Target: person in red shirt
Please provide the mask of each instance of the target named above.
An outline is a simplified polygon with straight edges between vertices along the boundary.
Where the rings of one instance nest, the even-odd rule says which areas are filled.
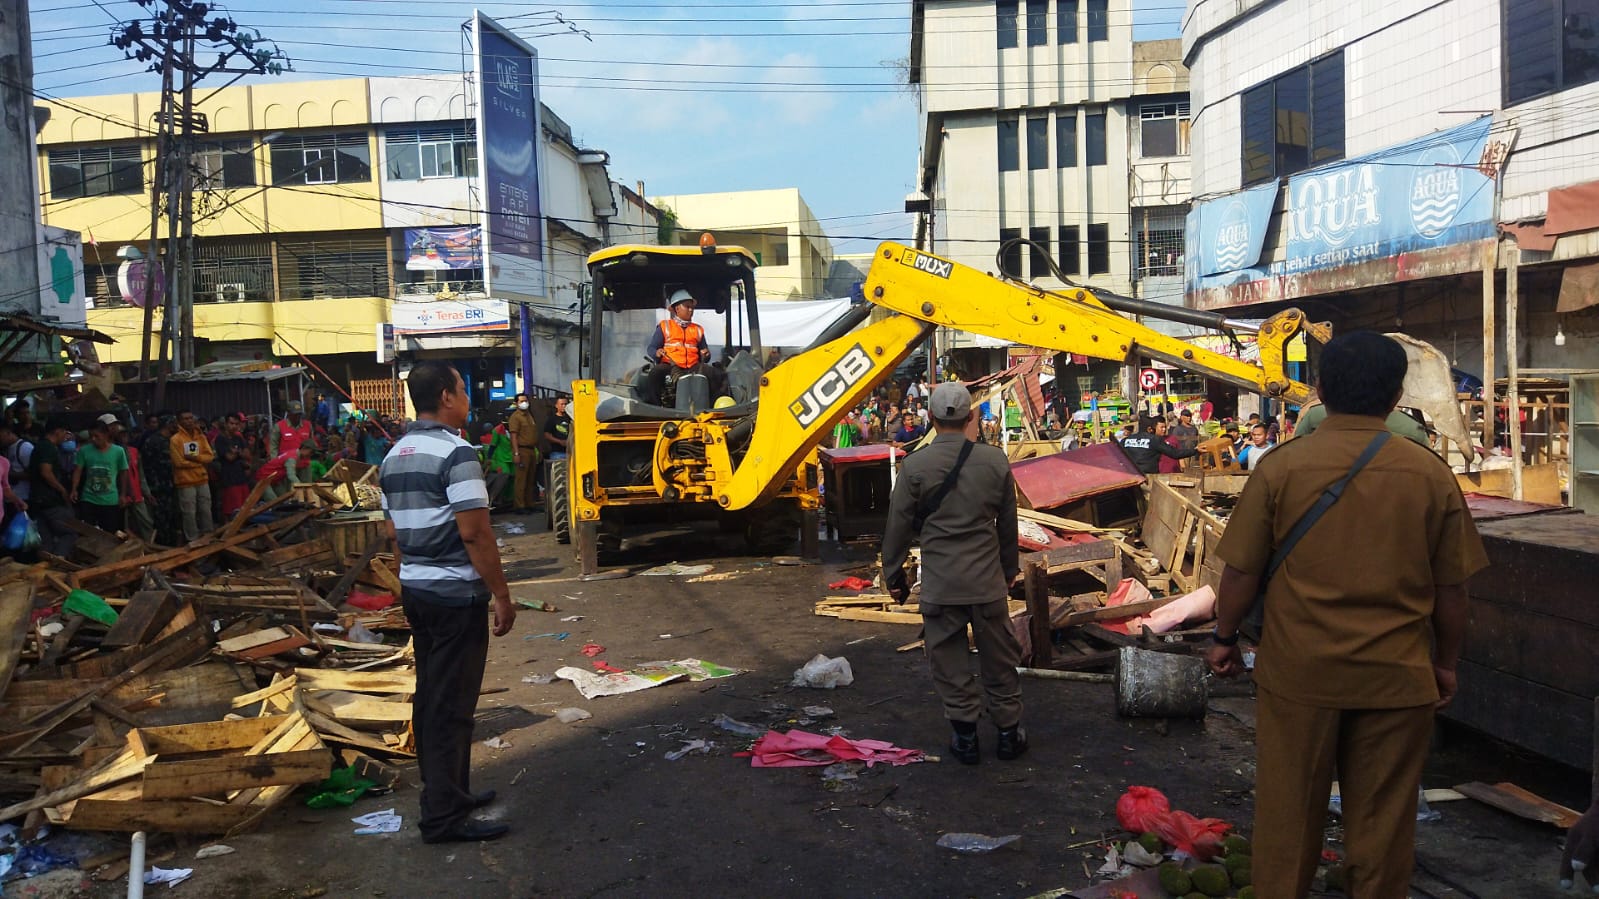
[[[289,485],[301,483],[302,473],[307,474],[316,447],[314,442],[308,441],[297,446],[295,450],[278,454],[259,469],[256,476],[258,482],[265,481],[268,485],[264,493],[264,498],[273,499],[281,495],[289,489]]]

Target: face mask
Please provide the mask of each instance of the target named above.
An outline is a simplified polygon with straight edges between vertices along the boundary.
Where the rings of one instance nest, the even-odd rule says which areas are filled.
[[[520,410],[525,411],[529,409],[529,402],[522,402],[517,404],[517,408]]]

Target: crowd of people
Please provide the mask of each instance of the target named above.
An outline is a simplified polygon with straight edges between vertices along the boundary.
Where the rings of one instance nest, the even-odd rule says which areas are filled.
[[[403,427],[388,416],[339,415],[330,396],[314,397],[314,413],[307,415],[300,401],[290,402],[283,418],[232,413],[204,420],[188,409],[135,416],[124,407],[102,413],[87,428],[73,429],[60,414],[38,419],[26,399],[13,402],[0,422],[0,477],[8,521],[25,510],[38,528],[42,549],[65,557],[77,538],[69,520],[77,519],[111,533],[124,530],[156,544],[174,547],[193,540],[239,512],[255,485],[264,482],[263,495],[271,499],[290,489],[291,485],[321,480],[342,459],[379,465]]]

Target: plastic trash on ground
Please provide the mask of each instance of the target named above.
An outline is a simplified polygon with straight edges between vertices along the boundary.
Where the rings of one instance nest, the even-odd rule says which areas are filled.
[[[236,851],[233,847],[223,844],[211,844],[202,847],[196,852],[195,859],[204,859],[217,857],[234,853]]]
[[[851,667],[847,659],[843,657],[831,658],[818,654],[795,672],[791,686],[804,686],[823,689],[831,689],[852,684],[854,679]]]
[[[157,867],[152,867],[143,874],[143,881],[146,885],[167,884],[171,887],[183,882],[191,877],[193,873],[193,868],[164,869]]]
[[[713,719],[711,723],[719,729],[743,736],[759,737],[767,733],[767,728],[742,722],[730,717],[725,714],[719,713]]]
[[[329,778],[317,786],[312,795],[305,801],[308,808],[321,809],[351,806],[361,796],[376,785],[374,781],[356,776],[355,769],[348,767],[335,768]]]
[[[554,713],[556,718],[563,723],[572,724],[592,717],[592,714],[583,709],[573,707],[557,708]]]
[[[957,852],[972,854],[985,853],[1019,841],[1022,837],[1018,834],[996,837],[973,833],[946,833],[937,840],[936,845],[941,848],[950,849]]]
[[[370,813],[352,818],[351,822],[361,825],[353,832],[358,835],[365,835],[395,833],[400,830],[403,818],[392,809]]]
[[[690,754],[708,754],[715,744],[701,739],[696,739],[691,741],[684,741],[681,748],[665,753],[664,758],[669,761],[676,761]]]

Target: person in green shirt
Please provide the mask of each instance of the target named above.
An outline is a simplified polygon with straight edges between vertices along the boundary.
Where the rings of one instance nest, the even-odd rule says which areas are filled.
[[[90,443],[78,448],[73,473],[70,499],[77,505],[79,519],[113,535],[125,527],[125,508],[132,496],[128,459],[125,449],[111,442],[109,427],[104,422],[97,422],[90,432]]]
[[[856,414],[852,410],[839,422],[835,425],[832,432],[833,448],[848,448],[856,445],[860,436],[860,429],[856,421]]]
[[[326,460],[324,451],[318,449],[313,456],[308,467],[309,475],[307,479],[310,482],[324,481],[331,466]]]
[[[485,482],[489,497],[491,508],[502,504],[506,498],[505,493],[512,483],[517,468],[516,453],[508,427],[503,421],[483,437],[488,446],[482,451]],[[522,451],[535,455],[530,464],[537,468],[537,448]]]

